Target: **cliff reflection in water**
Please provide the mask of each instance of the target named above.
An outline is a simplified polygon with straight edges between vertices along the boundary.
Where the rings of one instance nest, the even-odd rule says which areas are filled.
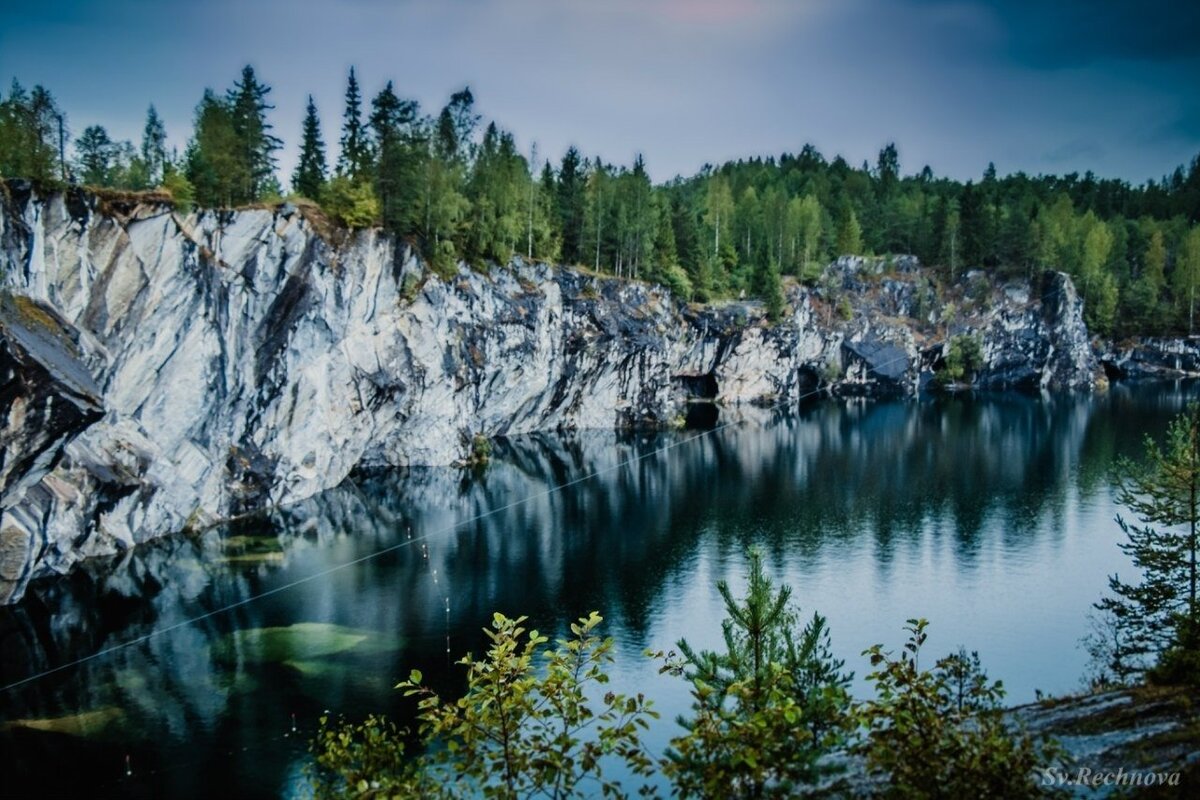
[[[795,584],[801,605],[829,615],[837,649],[859,673],[858,652],[870,642],[893,640],[905,616],[930,616],[939,645],[962,642],[982,650],[985,662],[1024,701],[1035,686],[1059,693],[1076,687],[1082,658],[1075,646],[1088,607],[1120,560],[1106,475],[1116,453],[1135,453],[1145,432],[1159,433],[1192,390],[1175,384],[1115,389],[1105,396],[1005,397],[890,403],[819,404],[707,434],[576,433],[499,441],[487,470],[418,469],[363,476],[298,505],[198,535],[156,541],[114,561],[90,564],[68,579],[38,585],[18,607],[0,609],[0,682],[8,683],[143,636],[148,639],[7,692],[0,706],[0,773],[6,786],[80,791],[98,784],[126,794],[275,796],[297,782],[305,736],[283,738],[295,713],[303,734],[324,708],[357,716],[380,709],[403,718],[409,708],[391,687],[415,665],[449,691],[458,686],[459,670],[435,668],[482,644],[479,629],[495,610],[528,614],[544,629],[561,629],[574,617],[599,608],[622,654],[617,682],[642,687],[659,680],[640,649],[718,634],[719,605],[711,584],[723,576],[737,582],[749,543],[764,545],[773,571]],[[191,622],[200,615],[386,549],[384,553],[226,612]],[[666,721],[683,709],[684,696],[667,691],[658,703]],[[601,475],[555,493],[546,490],[593,472]],[[139,767],[133,779],[124,778],[124,754]],[[1037,613],[1038,625],[1018,624],[1015,617]]]

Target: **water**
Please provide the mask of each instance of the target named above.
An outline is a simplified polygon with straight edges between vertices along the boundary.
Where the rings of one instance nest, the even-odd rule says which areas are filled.
[[[672,719],[689,704],[685,687],[641,655],[646,648],[669,648],[684,634],[695,644],[717,644],[722,607],[713,585],[722,578],[741,588],[748,545],[761,545],[773,575],[792,584],[801,607],[828,616],[837,652],[858,675],[855,691],[865,692],[863,649],[876,642],[899,645],[905,618],[923,615],[931,620],[930,652],[977,648],[989,673],[1004,680],[1012,702],[1079,689],[1087,659],[1077,643],[1110,572],[1125,571],[1107,476],[1116,454],[1137,455],[1144,433],[1158,434],[1196,388],[1186,384],[1145,384],[1095,396],[1021,397],[813,405],[787,416],[764,417],[681,443],[696,432],[656,435],[600,433],[527,437],[497,444],[495,462],[482,474],[446,469],[415,469],[359,478],[300,505],[198,536],[172,538],[37,588],[19,607],[0,610],[0,684],[139,638],[149,639],[6,692],[0,699],[0,795],[56,792],[88,796],[267,797],[303,795],[307,741],[323,709],[355,718],[379,710],[404,721],[412,708],[391,686],[416,666],[444,692],[462,691],[461,673],[446,654],[482,649],[481,629],[494,610],[527,615],[543,630],[556,631],[595,608],[617,641],[616,689],[648,692],[664,716],[648,737],[657,749],[676,731]],[[221,614],[191,622],[195,616],[385,549],[391,551]],[[595,470],[605,474],[557,494],[544,490]]]

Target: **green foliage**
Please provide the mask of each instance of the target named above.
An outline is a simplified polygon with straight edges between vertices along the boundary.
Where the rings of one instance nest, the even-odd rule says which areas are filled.
[[[471,465],[481,466],[486,465],[490,460],[492,453],[492,445],[490,440],[481,434],[475,434],[472,438],[470,455],[468,461]]]
[[[1169,425],[1163,446],[1147,436],[1144,458],[1140,464],[1123,457],[1117,461],[1116,482],[1119,500],[1141,524],[1131,524],[1118,515],[1117,522],[1128,539],[1120,546],[1142,577],[1140,583],[1127,583],[1114,574],[1109,581],[1110,595],[1096,604],[1105,618],[1105,648],[1094,648],[1092,653],[1103,658],[1102,673],[1118,681],[1148,673],[1151,678],[1167,683],[1200,681],[1200,671],[1192,669],[1200,660],[1200,607],[1197,558],[1200,553],[1200,405],[1192,404]]]
[[[85,184],[97,186],[106,186],[109,182],[112,163],[116,155],[115,144],[102,126],[94,125],[88,127],[74,143],[78,156],[79,177]]]
[[[365,176],[371,159],[370,145],[362,118],[362,98],[354,67],[351,67],[348,77],[339,157],[337,164],[337,173],[356,181]]]
[[[837,235],[837,253],[844,255],[860,254],[863,250],[862,237],[862,229],[855,210],[847,203],[843,209]]]
[[[861,756],[881,796],[911,798],[1020,798],[1045,796],[1033,782],[1035,769],[1055,763],[1060,751],[1048,740],[1036,740],[1003,718],[1003,685],[988,680],[976,654],[961,649],[924,671],[918,665],[927,630],[925,620],[909,620],[910,638],[897,658],[877,645],[864,652],[873,666],[875,698],[857,706],[847,693],[852,677],[833,655],[826,620],[816,613],[801,627],[789,586],[776,587],[766,575],[760,550],[751,550],[746,595],[737,599],[725,582],[717,584],[728,614],[722,624],[723,650],[699,652],[681,640],[678,654],[650,653],[664,663],[659,671],[686,677],[694,705],[663,758],[653,758],[642,745],[642,733],[658,715],[644,696],[626,696],[606,690],[614,643],[596,633],[602,619],[594,612],[569,626],[571,635],[551,645],[547,636],[526,627],[526,618],[493,614],[485,656],[460,659],[467,672],[465,693],[456,700],[445,699],[428,687],[417,669],[397,687],[418,702],[416,735],[375,716],[358,725],[322,717],[310,775],[318,798],[344,797],[521,798],[627,797],[630,790],[605,772],[619,763],[624,774],[640,780],[657,771],[671,780],[672,796],[709,798],[827,796],[847,787],[838,775],[847,753]],[[300,644],[327,653],[363,645],[341,628],[301,638]],[[278,659],[298,644],[292,629],[263,629],[261,650]],[[251,642],[235,642],[237,652],[252,653]],[[639,793],[655,797],[655,788],[643,785]]]
[[[317,736],[309,745],[314,761],[306,770],[316,799],[341,798],[443,797],[444,793],[421,773],[417,762],[407,753],[404,734],[394,724],[373,714],[362,723],[354,724],[341,719],[333,724],[327,715],[322,715]]]
[[[403,98],[390,80],[365,109],[358,76],[350,69],[336,172],[348,180],[334,206],[347,213],[346,187],[370,184],[379,207],[372,220],[419,249],[438,273],[450,274],[460,259],[475,265],[522,256],[589,265],[597,271],[664,283],[681,296],[703,301],[752,294],[765,301],[773,317],[783,311],[775,275],[814,280],[829,254],[912,252],[928,265],[947,267],[952,284],[965,269],[982,269],[993,279],[1054,269],[1070,272],[1084,299],[1085,320],[1101,335],[1170,334],[1194,330],[1200,259],[1200,155],[1166,179],[1138,185],[1092,176],[998,176],[991,164],[978,181],[961,182],[935,176],[929,167],[905,176],[895,144],[884,146],[874,163],[855,168],[806,144],[800,152],[707,166],[695,176],[653,185],[640,155],[628,166],[605,164],[570,147],[555,169],[516,152],[513,134],[480,121],[471,89],[461,88],[436,114],[424,114],[416,100]],[[279,143],[268,120],[270,90],[248,66],[228,92],[203,96],[182,165],[166,154],[166,130],[152,105],[148,111],[140,148],[106,139],[96,125],[79,134],[78,173],[85,183],[128,189],[145,189],[167,181],[168,165],[183,170],[201,206],[230,207],[273,200],[281,194],[274,170]],[[16,82],[0,102],[0,174],[48,184],[63,176],[58,153],[59,110],[44,87],[27,91]],[[300,164],[290,180],[296,192],[322,200],[327,162],[311,102],[302,131]]]
[[[249,200],[240,191],[248,180],[248,172],[240,156],[238,138],[234,129],[231,108],[211,90],[206,91],[196,111],[193,137],[188,146],[185,158],[185,175],[194,188],[196,201],[202,206],[211,207],[231,206]]]
[[[7,98],[0,98],[0,175],[10,177],[25,177],[43,185],[59,180],[61,176],[61,165],[59,159],[59,119],[65,119],[49,91],[40,85],[28,92],[14,78]]]
[[[233,207],[262,200],[269,194],[279,195],[279,189],[275,174],[275,152],[280,148],[280,140],[272,134],[265,114],[273,107],[265,101],[271,87],[259,82],[252,68],[248,66],[243,69],[240,80],[222,97],[207,89],[196,110],[194,132],[185,156],[185,174],[194,187],[196,201],[201,205]]]
[[[347,176],[339,174],[334,176],[328,183],[324,191],[323,209],[351,229],[371,227],[378,222],[380,211],[379,202],[370,183],[364,180],[355,181]]]
[[[167,136],[165,126],[158,114],[154,105],[149,105],[140,148],[140,157],[146,171],[146,186],[161,185],[165,178],[169,162],[168,154],[166,148],[166,140]]]
[[[940,372],[938,378],[944,383],[957,383],[965,380],[969,381],[973,374],[983,366],[982,341],[977,335],[961,334],[951,338],[945,360],[944,367]]]
[[[848,321],[852,319],[854,314],[853,309],[848,297],[843,296],[838,299],[836,306],[839,317],[845,321]]]
[[[266,99],[271,87],[258,81],[253,68],[248,65],[243,68],[240,80],[227,92],[226,103],[230,111],[230,118],[236,140],[235,156],[239,162],[242,185],[234,187],[239,203],[261,200],[266,194],[281,194],[275,174],[276,159],[274,154],[281,146],[281,141],[271,133],[272,127],[265,114],[273,108]]]
[[[639,734],[656,715],[642,695],[629,697],[609,691],[600,694],[609,679],[606,668],[612,661],[613,640],[596,635],[602,617],[594,613],[570,625],[571,637],[559,640],[554,648],[547,647],[549,639],[535,630],[525,629],[526,617],[511,619],[495,613],[490,629],[484,629],[491,643],[484,658],[477,660],[469,655],[458,663],[467,668],[467,691],[459,701],[446,701],[424,684],[418,670],[397,686],[418,700],[421,734],[437,748],[420,763],[423,775],[447,795],[514,799],[535,797],[566,798],[593,792],[598,785],[604,797],[626,796],[620,783],[605,776],[604,764],[619,760],[632,775],[648,776],[654,763],[642,746]]]
[[[556,207],[562,238],[562,256],[565,263],[577,264],[582,263],[585,254],[583,240],[586,215],[586,166],[579,151],[572,145],[567,151],[562,159],[558,173],[556,187]]]
[[[1181,305],[1186,308],[1187,330],[1190,335],[1195,329],[1196,296],[1200,281],[1200,226],[1193,226],[1183,239],[1179,249],[1175,271],[1175,289]]]
[[[754,288],[757,295],[763,297],[769,320],[778,321],[782,316],[786,302],[784,296],[778,267],[772,264],[768,264],[759,268],[757,272]]]
[[[692,686],[693,716],[678,720],[687,732],[673,739],[664,768],[680,797],[745,797],[788,796],[821,776],[818,758],[846,743],[850,725],[850,701],[847,689],[852,676],[842,673],[844,664],[831,656],[825,620],[816,614],[803,630],[797,628],[797,612],[789,606],[791,587],[776,588],[764,572],[761,551],[751,550],[747,595],[737,600],[725,582],[717,584],[729,616],[723,621],[724,652],[696,651],[683,639],[678,644],[682,659],[668,659],[662,670],[684,675]]]
[[[976,654],[961,650],[936,662],[932,670],[921,670],[919,662],[926,636],[927,621],[910,618],[906,630],[910,635],[898,657],[876,645],[864,651],[874,670],[867,678],[874,683],[875,696],[857,710],[866,735],[857,748],[865,759],[869,771],[887,780],[881,794],[887,797],[955,800],[968,797],[1013,800],[1046,796],[1044,790],[1035,783],[1034,772],[1057,758],[1057,748],[1048,742],[1036,740],[1021,729],[1012,730],[1002,715],[1003,684],[989,681]]]
[[[302,128],[301,150],[298,162],[292,177],[292,187],[296,193],[313,200],[319,200],[327,177],[325,146],[321,135],[320,124],[314,100],[310,94],[307,104],[305,117]]]
[[[176,210],[186,213],[190,211],[195,201],[194,187],[183,172],[168,164],[165,169],[161,185],[172,197],[173,204]]]

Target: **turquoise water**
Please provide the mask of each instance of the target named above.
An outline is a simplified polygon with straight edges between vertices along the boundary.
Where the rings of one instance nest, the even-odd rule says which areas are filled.
[[[1186,384],[1144,384],[1097,395],[1004,396],[899,402],[819,403],[707,433],[631,434],[592,432],[502,439],[487,470],[411,469],[359,477],[310,501],[198,536],[171,538],[38,587],[19,607],[0,610],[0,683],[5,684],[123,643],[149,638],[6,692],[0,699],[0,794],[31,790],[91,796],[268,797],[302,794],[307,741],[322,710],[354,717],[380,710],[405,720],[412,708],[390,687],[415,666],[447,693],[461,690],[461,674],[446,655],[481,649],[481,628],[495,611],[529,615],[540,629],[561,631],[574,618],[599,609],[617,643],[616,688],[648,693],[663,716],[648,738],[657,749],[675,732],[674,717],[689,705],[685,687],[641,655],[646,648],[669,648],[685,634],[694,644],[717,643],[722,609],[714,584],[723,578],[740,588],[749,545],[761,545],[772,575],[793,585],[801,609],[829,617],[835,650],[860,677],[868,670],[860,651],[877,641],[898,646],[907,617],[929,617],[931,650],[977,649],[992,676],[1003,679],[1013,702],[1079,689],[1087,660],[1078,643],[1109,572],[1129,570],[1119,551],[1108,472],[1117,453],[1137,454],[1144,433],[1158,434],[1196,388]],[[275,588],[267,598],[198,620],[197,616]],[[558,493],[546,489],[597,470],[604,474]],[[332,572],[328,570],[387,548],[387,553]]]

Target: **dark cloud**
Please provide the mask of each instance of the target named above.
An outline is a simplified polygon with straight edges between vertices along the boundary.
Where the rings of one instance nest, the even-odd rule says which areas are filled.
[[[297,5],[289,0],[216,0],[171,6],[146,0],[0,2],[0,91],[12,76],[49,86],[67,109],[73,130],[98,122],[119,138],[138,138],[146,105],[153,101],[166,120],[173,146],[184,148],[196,102],[206,86],[224,90],[248,61],[272,87],[273,121],[288,145],[281,156],[281,176],[290,174],[306,97],[312,93],[323,116],[326,142],[336,143],[346,70],[355,63],[368,96],[393,78],[399,91],[436,113],[451,91],[470,83],[483,113],[514,132],[523,152],[537,139],[539,153],[556,159],[570,143],[612,162],[627,163],[640,151],[656,180],[691,173],[706,162],[798,150],[808,141],[855,164],[874,159],[882,145],[895,140],[906,172],[928,164],[939,174],[975,178],[991,160],[1002,171],[1093,171],[1140,181],[1169,171],[1200,149],[1197,88],[1200,4],[980,0],[623,0],[563,3],[559,0],[355,0]]]
[[[1200,59],[1200,4],[1192,0],[1051,0],[982,0],[982,5],[990,10],[1003,24],[1011,53],[1025,63],[1042,68],[1076,67],[1110,59],[1157,62]]]

